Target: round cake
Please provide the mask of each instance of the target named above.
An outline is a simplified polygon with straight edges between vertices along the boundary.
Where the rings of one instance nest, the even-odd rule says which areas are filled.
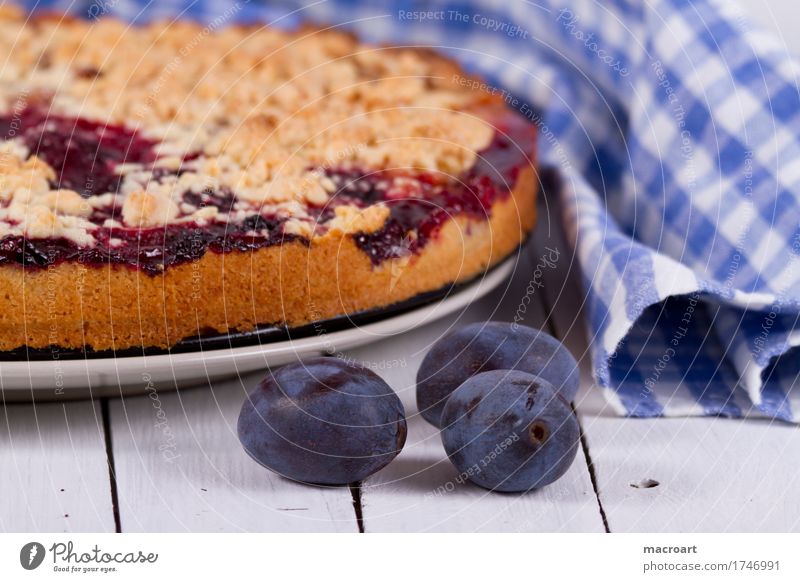
[[[217,27],[177,21],[133,26],[109,18],[93,22],[52,15],[30,17],[12,9],[0,8],[0,133],[0,350],[55,347],[85,350],[120,350],[135,347],[169,348],[182,339],[272,325],[293,328],[329,318],[382,308],[476,277],[514,251],[534,225],[538,180],[535,169],[536,128],[506,105],[498,92],[461,71],[455,63],[426,49],[366,46],[345,32],[309,28],[287,31],[257,25]]]

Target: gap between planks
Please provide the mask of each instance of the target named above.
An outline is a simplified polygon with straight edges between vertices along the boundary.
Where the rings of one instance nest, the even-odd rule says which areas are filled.
[[[107,458],[112,508],[116,533],[122,533],[118,491],[114,455],[109,402],[107,397],[101,398],[101,410],[105,449]]]
[[[557,298],[567,297],[567,301],[562,299],[560,307],[566,306],[570,312],[575,305],[580,306],[580,283],[571,276],[571,271],[564,267],[564,257],[571,256],[570,248],[564,235],[558,201],[550,199],[545,202],[543,194],[540,198],[538,217],[547,216],[548,220],[543,224],[537,224],[533,236],[533,247],[541,252],[547,248],[553,248],[558,251],[560,260],[556,262],[555,268],[543,271],[544,280],[540,299],[545,309],[545,322],[548,332],[562,342],[566,342],[565,331],[556,325],[557,303],[551,295],[555,286],[558,290]],[[583,423],[573,403],[573,411],[579,423],[581,449],[585,459],[599,511],[606,533],[612,533],[600,495],[595,467],[591,454]],[[548,213],[544,212],[551,207],[556,212]],[[550,220],[551,213],[556,219]]]

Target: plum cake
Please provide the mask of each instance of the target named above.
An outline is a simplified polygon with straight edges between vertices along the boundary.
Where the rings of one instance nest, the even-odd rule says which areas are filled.
[[[474,278],[515,251],[534,224],[538,180],[535,167],[536,128],[446,57],[418,48],[369,46],[345,32],[308,27],[289,31],[257,25],[235,25],[214,29],[190,22],[157,22],[135,27],[111,18],[93,22],[50,14],[29,15],[0,7],[0,262],[0,350],[57,347],[81,350],[118,350],[137,347],[169,348],[184,338],[273,326],[294,328],[329,318],[380,309]]]

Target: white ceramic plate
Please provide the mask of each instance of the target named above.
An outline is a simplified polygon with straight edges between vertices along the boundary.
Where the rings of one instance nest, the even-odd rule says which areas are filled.
[[[509,277],[516,259],[514,255],[476,281],[440,300],[375,322],[339,331],[290,340],[240,347],[171,354],[68,360],[24,361],[0,361],[0,387],[5,401],[43,400],[141,393],[155,387],[159,390],[198,384],[290,362],[300,357],[353,348],[410,330],[445,316],[467,305],[486,294]]]

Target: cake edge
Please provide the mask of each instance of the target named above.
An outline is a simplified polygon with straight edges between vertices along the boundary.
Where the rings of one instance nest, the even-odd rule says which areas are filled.
[[[437,236],[415,255],[388,260],[376,268],[347,232],[314,239],[307,244],[295,241],[251,251],[208,252],[198,260],[171,267],[157,277],[120,265],[88,266],[66,262],[35,270],[14,266],[0,267],[0,293],[7,308],[0,315],[0,352],[22,347],[109,350],[143,347],[167,348],[184,338],[212,332],[249,331],[259,325],[272,324],[296,327],[346,314],[384,307],[451,284],[470,280],[507,257],[520,245],[535,224],[539,177],[533,166],[524,168],[507,197],[495,201],[486,220],[459,214],[442,226]]]

